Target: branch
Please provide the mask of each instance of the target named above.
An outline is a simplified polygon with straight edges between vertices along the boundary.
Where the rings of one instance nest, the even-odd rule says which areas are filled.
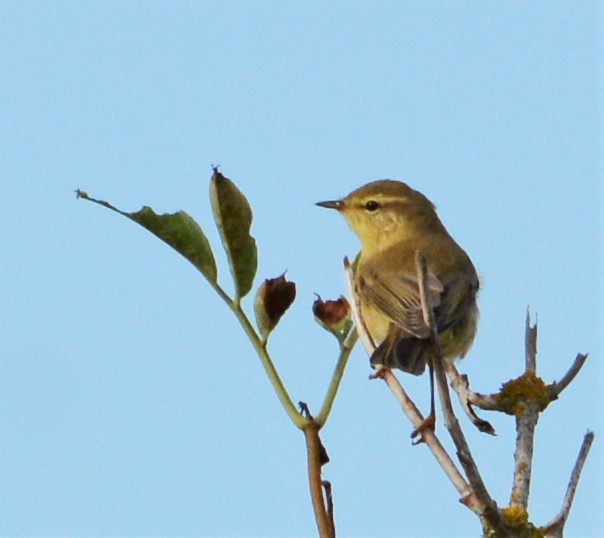
[[[325,498],[326,508],[329,520],[332,536],[334,538],[336,536],[334,516],[333,510],[334,508],[333,504],[332,487],[329,481],[323,480],[322,484],[325,494]]]
[[[345,281],[350,302],[354,324],[359,338],[368,355],[371,356],[376,348],[375,343],[371,337],[363,320],[360,310],[360,306],[356,300],[354,292],[354,276],[353,269],[347,257],[344,258]]]
[[[470,391],[468,376],[460,374],[452,362],[445,362],[445,369],[450,381],[451,386],[457,394],[460,404],[466,415],[479,431],[492,435],[496,435],[495,428],[487,421],[478,417],[472,407],[474,404],[482,409],[497,410],[499,408],[494,395],[484,395]]]
[[[537,340],[537,324],[531,326],[530,313],[529,309],[527,307],[527,311],[525,325],[525,370],[535,372],[536,368]]]
[[[433,431],[426,430],[422,432],[424,441],[449,479],[460,495],[462,502],[474,510],[471,499],[472,491],[468,484],[455,465]],[[383,379],[412,425],[417,428],[424,422],[424,418],[414,403],[409,397],[392,371],[388,369],[383,369],[371,377],[378,377]],[[358,336],[367,354],[371,356],[375,350],[375,344],[369,334],[360,314],[360,310],[353,291],[353,281],[354,277],[352,267],[346,257],[344,261],[346,283],[352,311],[353,318]]]
[[[532,469],[534,442],[534,435],[536,426],[542,406],[535,394],[524,394],[518,397],[517,410],[515,414],[516,422],[517,437],[514,458],[515,463],[513,483],[510,498],[510,505],[527,511]],[[525,328],[525,372],[517,382],[537,380],[536,375],[536,348],[537,328],[536,324],[531,326],[530,314],[527,309]]]
[[[588,358],[588,354],[578,354],[567,372],[559,382],[555,382],[548,387],[551,400],[556,399],[559,395],[574,379]]]
[[[517,437],[514,458],[515,463],[513,483],[510,499],[510,506],[516,506],[526,511],[529,497],[532,468],[534,441],[534,434],[539,415],[539,409],[530,403],[521,417],[516,417],[516,421]]]
[[[468,404],[478,407],[483,410],[505,412],[503,413],[511,414],[509,406],[506,401],[502,400],[501,396],[501,392],[493,394],[484,394],[472,391],[469,387],[468,377],[464,374],[460,374],[453,363],[446,363],[446,370],[449,377],[452,388],[456,391],[460,399],[462,407]],[[474,413],[472,409],[469,413]]]
[[[563,530],[571,508],[575,493],[582,471],[585,462],[588,456],[594,437],[594,432],[588,431],[585,435],[573,469],[570,478],[560,512],[543,528],[545,538],[561,538],[563,535]]]
[[[246,315],[239,304],[231,300],[227,296],[223,297],[219,292],[220,295],[235,315],[242,328],[246,334],[258,356],[270,382],[281,404],[291,420],[298,428],[303,429],[306,424],[305,419],[299,414],[288,393],[280,377],[268,352],[262,341]]]
[[[464,470],[475,497],[480,507],[480,515],[489,520],[491,527],[503,530],[504,526],[496,504],[489,494],[485,486],[458,421],[453,412],[440,344],[433,310],[429,306],[425,291],[428,287],[427,282],[428,273],[426,259],[419,250],[416,254],[416,265],[423,312],[427,317],[428,325],[431,331],[431,340],[434,352],[433,362],[445,424],[456,447],[458,459]]]
[[[515,461],[514,475],[509,508],[519,510],[526,515],[530,490],[532,470],[535,430],[540,414],[570,383],[576,376],[587,359],[587,355],[579,354],[561,381],[548,386],[536,375],[537,333],[537,324],[531,326],[530,317],[527,312],[525,335],[525,372],[519,377],[504,384],[496,398],[503,411],[516,417],[517,440],[514,457]],[[571,477],[561,511],[549,524],[541,529],[549,538],[561,538],[584,462],[587,457],[593,438],[593,433],[587,432]]]
[[[337,362],[321,408],[318,415],[314,421],[321,428],[326,422],[334,402],[344,371],[353,348],[357,340],[357,333],[352,328],[342,344],[340,350],[340,355]]]
[[[460,501],[478,515],[488,519],[494,529],[504,533],[502,520],[495,504],[487,493],[464,438],[458,449],[458,457],[468,477],[470,485],[461,474],[433,431],[425,428],[422,432],[422,441],[426,444],[445,473],[460,495]],[[417,428],[424,423],[424,419],[391,370],[382,368],[375,377],[381,377],[386,383],[411,423]],[[367,330],[353,292],[353,271],[347,259],[344,261],[347,287],[351,301],[353,318],[361,341],[367,353],[370,357],[375,349],[375,345]],[[461,431],[457,423],[457,431]],[[441,371],[441,378],[445,376]],[[446,387],[446,377],[444,382]]]
[[[318,433],[319,429],[315,422],[310,422],[302,428],[306,439],[309,484],[313,508],[320,538],[335,538],[335,532],[333,522],[333,514],[330,515],[326,507],[323,495],[323,486],[321,476],[321,454],[325,452]]]
[[[188,260],[203,276],[236,317],[258,355],[269,380],[281,404],[291,420],[298,428],[302,428],[305,422],[296,409],[261,339],[241,307],[241,296],[231,298],[218,283],[216,265],[210,244],[200,227],[190,216],[183,212],[159,215],[147,206],[135,213],[125,212],[105,201],[92,198],[86,192],[76,189],[76,197],[91,202],[109,209],[135,222],[160,239]],[[227,183],[222,185],[228,190],[221,194],[233,202],[231,212],[236,207],[242,208],[248,205],[247,200],[229,180],[223,178]],[[236,241],[247,243],[255,251],[254,241],[243,228],[235,237]],[[243,269],[243,279],[251,277],[250,266]],[[235,285],[239,295],[241,282],[236,281]],[[235,262],[229,258],[229,263]]]
[[[422,431],[422,441],[426,444],[449,479],[460,495],[460,500],[474,511],[477,512],[477,507],[472,495],[472,491],[468,483],[459,471],[439,440],[433,430],[426,429]],[[425,420],[413,402],[409,397],[392,371],[388,369],[383,369],[375,376],[382,378],[401,407],[403,411],[414,427],[418,428]]]

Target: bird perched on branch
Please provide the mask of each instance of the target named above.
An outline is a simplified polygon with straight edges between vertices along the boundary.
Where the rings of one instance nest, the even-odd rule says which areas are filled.
[[[468,255],[451,237],[437,215],[434,205],[424,195],[399,181],[379,180],[361,187],[340,200],[319,202],[319,206],[334,209],[341,213],[361,242],[361,248],[354,272],[353,291],[363,325],[375,346],[370,363],[376,368],[396,368],[415,375],[423,373],[427,363],[433,376],[434,345],[430,343],[431,329],[424,316],[416,263],[416,254],[421,252],[427,263],[425,299],[433,312],[442,357],[447,360],[464,357],[470,348],[476,334],[478,315],[476,300],[479,284],[476,271]],[[432,389],[430,416],[433,420],[434,410]]]

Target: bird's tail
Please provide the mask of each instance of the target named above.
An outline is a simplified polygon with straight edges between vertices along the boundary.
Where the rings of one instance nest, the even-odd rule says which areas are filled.
[[[372,366],[376,367],[380,366],[388,368],[395,368],[414,375],[419,375],[423,373],[431,352],[431,345],[429,339],[420,339],[412,336],[398,337],[389,336],[379,345],[372,355],[370,361]]]

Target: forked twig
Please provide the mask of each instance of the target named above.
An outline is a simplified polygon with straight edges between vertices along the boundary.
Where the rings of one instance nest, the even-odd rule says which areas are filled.
[[[547,386],[536,374],[537,334],[537,325],[531,325],[531,317],[527,314],[525,330],[525,371],[522,376],[505,384],[499,399],[503,402],[507,398],[501,397],[505,391],[514,395],[512,402],[514,407],[503,409],[505,412],[514,414],[516,419],[517,439],[514,457],[515,461],[514,477],[510,500],[510,506],[526,511],[528,507],[531,480],[535,429],[541,412],[565,389],[576,376],[586,361],[588,355],[578,354],[567,372],[560,381]],[[585,436],[570,479],[560,513],[542,529],[548,538],[561,538],[564,526],[570,510],[577,485],[594,436],[592,432],[588,432]]]

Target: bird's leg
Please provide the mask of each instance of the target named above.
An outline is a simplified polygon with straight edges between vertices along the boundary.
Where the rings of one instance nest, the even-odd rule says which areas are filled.
[[[435,406],[435,388],[434,377],[433,356],[428,359],[430,383],[430,413],[412,433],[410,438],[414,439],[418,436],[420,436],[413,444],[418,444],[424,442],[423,437],[421,437],[422,433],[426,430],[430,430],[434,431],[436,423]]]

